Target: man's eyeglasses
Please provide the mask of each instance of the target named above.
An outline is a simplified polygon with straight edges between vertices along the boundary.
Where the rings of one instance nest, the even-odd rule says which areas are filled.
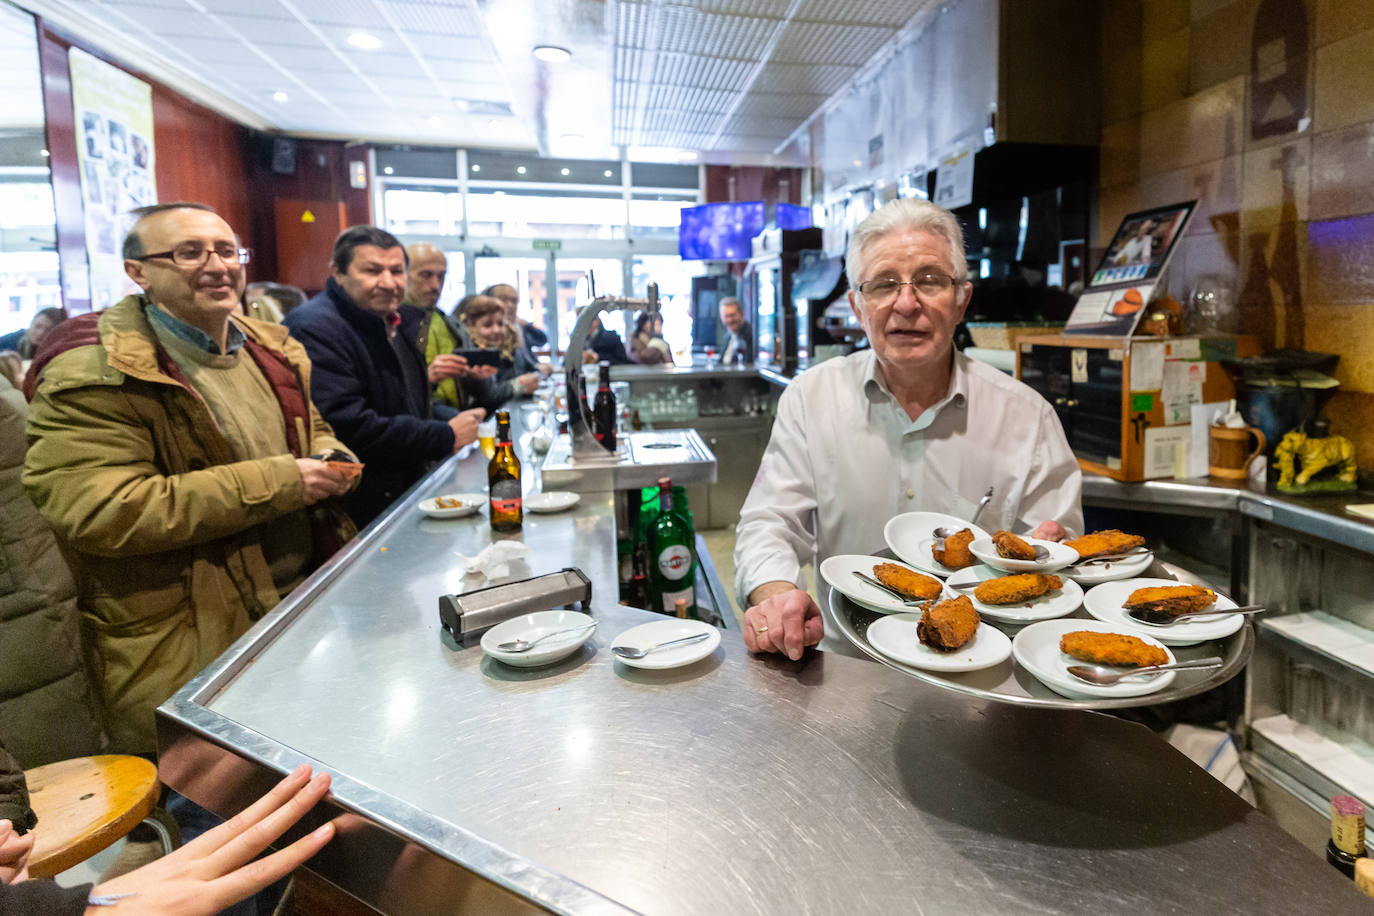
[[[243,265],[250,262],[252,255],[251,249],[241,248],[226,244],[207,247],[201,245],[187,244],[162,252],[148,254],[132,259],[140,262],[156,258],[169,259],[179,267],[196,268],[204,266],[208,261],[211,253],[216,254],[226,266]]]
[[[937,271],[927,271],[905,282],[894,277],[881,277],[865,281],[859,284],[859,291],[876,305],[884,305],[897,299],[903,286],[911,286],[914,295],[926,300],[937,300],[949,291],[957,282],[954,278]]]

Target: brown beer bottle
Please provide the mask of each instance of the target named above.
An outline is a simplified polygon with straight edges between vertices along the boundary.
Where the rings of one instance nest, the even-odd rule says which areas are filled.
[[[503,410],[496,413],[498,427],[495,452],[489,463],[488,469],[490,520],[492,529],[501,532],[516,531],[522,528],[522,499],[521,464],[514,451],[511,440],[509,412]]]

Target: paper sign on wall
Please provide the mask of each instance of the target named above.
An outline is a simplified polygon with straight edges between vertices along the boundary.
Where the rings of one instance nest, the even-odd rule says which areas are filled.
[[[971,150],[964,149],[940,159],[936,177],[935,202],[947,209],[954,209],[971,203],[973,199],[973,173],[974,157]]]
[[[93,310],[105,309],[136,288],[123,270],[122,240],[135,219],[130,210],[157,203],[151,86],[73,46],[68,53],[89,271],[90,300]]]

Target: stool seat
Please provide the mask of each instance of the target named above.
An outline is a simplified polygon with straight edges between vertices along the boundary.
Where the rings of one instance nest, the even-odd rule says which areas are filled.
[[[154,764],[138,756],[99,755],[56,762],[24,771],[32,807],[37,815],[36,842],[28,863],[31,877],[53,877],[115,843],[148,816],[159,797],[161,787]]]

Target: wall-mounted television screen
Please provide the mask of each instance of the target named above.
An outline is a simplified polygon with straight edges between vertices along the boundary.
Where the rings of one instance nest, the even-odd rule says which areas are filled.
[[[762,201],[715,203],[682,209],[679,236],[679,253],[681,258],[699,260],[747,260],[752,254],[751,239],[763,230],[765,206]]]
[[[812,228],[812,215],[809,207],[793,205],[780,202],[776,204],[776,210],[775,219],[777,227],[784,230],[798,230]]]

